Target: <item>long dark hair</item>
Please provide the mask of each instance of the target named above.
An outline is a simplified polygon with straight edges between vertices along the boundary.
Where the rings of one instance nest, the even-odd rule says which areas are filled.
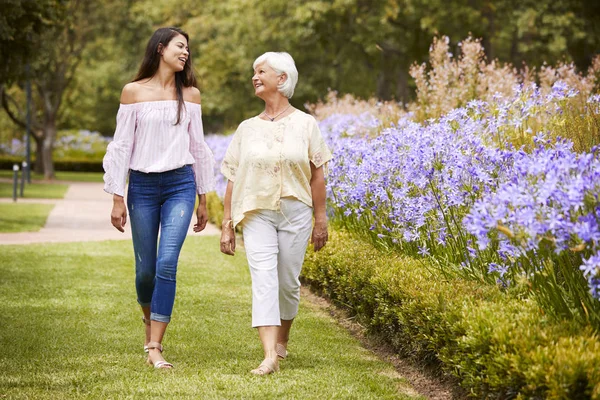
[[[166,48],[171,40],[179,34],[185,37],[189,45],[189,37],[187,33],[180,29],[175,27],[158,28],[148,41],[144,57],[137,74],[132,82],[134,82],[153,77],[158,70],[160,62],[159,46]],[[176,125],[180,123],[182,108],[185,107],[183,96],[183,87],[197,87],[195,74],[193,68],[191,51],[189,52],[187,61],[184,66],[183,70],[175,73],[175,78],[176,92],[178,104],[178,113]]]

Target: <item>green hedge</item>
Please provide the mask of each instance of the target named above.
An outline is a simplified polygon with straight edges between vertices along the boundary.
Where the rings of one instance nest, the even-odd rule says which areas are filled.
[[[103,172],[102,164],[102,160],[94,159],[62,159],[54,161],[54,167],[56,171],[69,171],[92,172]],[[17,157],[4,155],[0,155],[0,169],[8,169],[12,170],[14,164],[17,163],[21,167],[22,162],[25,160],[24,157]],[[35,158],[32,162],[32,170],[35,165]]]
[[[207,209],[209,222],[215,224],[219,229],[222,225],[224,211],[223,208],[223,204],[221,200],[215,191],[207,193]]]
[[[25,159],[20,157],[9,156],[5,155],[0,155],[0,169],[3,170],[12,170],[14,164],[18,164],[20,169],[22,165],[22,162],[26,160]]]
[[[502,292],[497,287],[454,279],[446,279],[424,261],[394,254],[383,254],[366,241],[335,230],[327,246],[317,254],[308,249],[302,279],[338,304],[350,309],[372,333],[380,336],[389,343],[401,354],[413,357],[421,362],[437,364],[444,371],[457,377],[462,386],[474,397],[501,399],[535,399],[550,398],[573,399],[600,399],[600,339],[591,330],[579,331],[567,322],[557,324],[545,316],[534,302],[521,297],[520,293]]]
[[[223,202],[215,191],[207,193],[207,209],[209,222],[210,222],[216,225],[218,229],[221,229],[224,215],[224,209]],[[236,233],[241,234],[242,230],[241,224],[235,228]]]

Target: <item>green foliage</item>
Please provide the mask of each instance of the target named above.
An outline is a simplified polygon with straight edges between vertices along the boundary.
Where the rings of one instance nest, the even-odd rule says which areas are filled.
[[[223,202],[219,197],[216,192],[210,192],[206,194],[207,209],[209,221],[210,222],[220,228],[222,226],[224,210],[223,209]]]
[[[25,76],[25,64],[34,57],[39,43],[46,32],[51,28],[54,16],[54,0],[2,0],[2,12],[0,16],[0,61],[0,84],[6,84],[21,79]]]
[[[54,162],[55,169],[58,171],[91,172],[103,172],[102,159],[92,159],[65,158]],[[20,166],[24,158],[22,157],[8,156],[0,155],[0,169],[11,169],[15,163]],[[35,168],[36,162],[35,157],[32,161],[32,169]]]
[[[44,226],[48,216],[55,205],[49,204],[5,204],[0,203],[0,233],[31,232],[37,231]]]
[[[133,77],[141,59],[145,45],[153,30],[160,26],[180,26],[191,34],[190,44],[203,95],[204,121],[208,131],[221,131],[237,125],[241,120],[259,112],[263,103],[254,97],[250,82],[252,61],[265,51],[288,51],[295,57],[300,74],[300,80],[292,103],[301,109],[306,102],[314,103],[331,88],[341,95],[350,93],[360,98],[396,99],[406,103],[411,99],[414,85],[408,74],[409,65],[425,61],[433,36],[446,34],[454,44],[471,34],[481,39],[489,60],[499,59],[519,67],[526,61],[530,67],[538,67],[545,63],[553,64],[560,60],[575,61],[580,70],[587,68],[600,42],[600,29],[595,22],[600,16],[600,6],[594,1],[508,0],[456,0],[450,3],[439,0],[422,0],[415,2],[392,0],[373,2],[361,0],[313,0],[296,3],[282,0],[208,0],[201,3],[190,0],[144,0],[91,2],[46,0],[37,2],[9,0],[0,20],[0,41],[10,38],[10,55],[17,57],[23,37],[29,32],[45,32],[34,43],[37,50],[34,66],[36,78],[56,68],[44,68],[50,61],[65,60],[76,72],[66,79],[71,84],[64,93],[62,109],[57,120],[60,128],[87,129],[110,135],[113,131],[121,87]],[[62,45],[69,40],[55,35],[65,23],[78,39],[73,50]],[[86,10],[81,14],[64,12],[77,3]],[[38,111],[35,119],[41,121],[43,116]],[[73,55],[80,61],[70,64]],[[458,54],[458,47],[449,50]],[[36,100],[38,110],[43,105]]]
[[[409,355],[422,362],[437,365],[460,380],[462,386],[478,398],[537,398],[600,399],[600,339],[589,329],[579,330],[568,321],[556,322],[544,315],[533,301],[523,298],[518,290],[503,294],[498,288],[460,279],[441,276],[438,270],[422,261],[395,254],[386,254],[376,250],[368,243],[346,233],[337,231],[333,233],[329,244],[318,253],[308,253],[302,275],[304,280],[324,293],[337,303],[350,309],[371,332],[383,338],[402,354]]]

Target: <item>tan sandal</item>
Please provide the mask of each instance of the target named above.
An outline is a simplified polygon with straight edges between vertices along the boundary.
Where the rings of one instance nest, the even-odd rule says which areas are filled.
[[[284,359],[288,356],[288,352],[286,348],[283,344],[279,343],[277,343],[276,346],[276,351],[277,355],[280,359]]]
[[[164,360],[153,362],[150,359],[150,355],[147,360],[148,365],[153,365],[155,369],[168,369],[173,368],[173,365]],[[148,350],[152,350],[155,349],[159,351],[161,353],[163,352],[163,348],[161,344],[157,342],[149,342],[148,345]]]
[[[279,371],[279,367],[277,363],[271,359],[270,358],[266,358],[259,366],[259,367],[250,371],[252,374],[257,375],[267,375]]]
[[[146,319],[143,315],[142,319],[143,323],[147,326],[149,326],[151,325],[151,321],[150,319]],[[144,344],[144,352],[147,353],[149,352],[147,343],[145,346]]]

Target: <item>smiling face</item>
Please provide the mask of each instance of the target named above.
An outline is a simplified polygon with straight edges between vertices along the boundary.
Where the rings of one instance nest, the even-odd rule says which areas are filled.
[[[265,62],[256,66],[252,80],[255,91],[255,95],[262,98],[266,95],[278,93],[278,85],[285,81],[285,74],[280,75]]]
[[[170,40],[167,46],[160,49],[161,57],[164,63],[175,71],[182,71],[189,57],[189,50],[186,38],[183,35],[179,34]]]

